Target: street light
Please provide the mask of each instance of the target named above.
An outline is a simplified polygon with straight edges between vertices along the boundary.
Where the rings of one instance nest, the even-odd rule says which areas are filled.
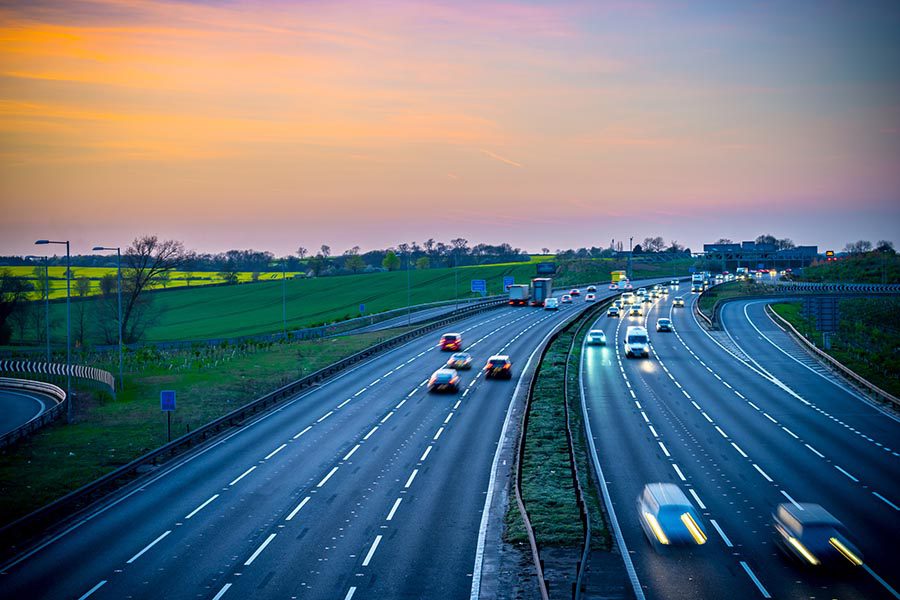
[[[287,339],[286,319],[286,275],[285,268],[286,270],[285,260],[281,260],[282,274],[282,306],[283,328],[283,332],[285,336],[285,339]]]
[[[50,293],[49,282],[49,274],[48,257],[42,256],[29,255],[24,258],[30,259],[34,259],[38,258],[42,259],[44,263],[45,279],[44,289],[45,309],[46,342],[47,362],[51,363],[50,334],[49,307],[49,297]]]
[[[632,280],[632,252],[633,248],[632,244],[633,240],[633,237],[629,237],[629,250],[628,265],[627,270],[628,268],[628,273],[627,273],[629,281]]]
[[[70,243],[68,240],[64,241],[55,241],[43,239],[35,241],[35,245],[60,244],[66,246],[66,326],[67,366],[66,370],[67,390],[67,422],[73,422],[74,416],[74,399],[72,395],[71,384],[71,345],[70,288],[71,275],[70,262]]]
[[[410,266],[411,250],[407,249],[407,253],[407,314],[408,320],[407,325],[409,326],[411,323],[411,301],[410,270]]]
[[[117,253],[117,285],[118,307],[118,329],[119,351],[119,390],[124,389],[123,366],[123,333],[122,329],[123,325],[122,320],[122,285],[121,262],[121,254],[120,247],[111,247],[95,246],[92,251],[108,251],[115,250]]]

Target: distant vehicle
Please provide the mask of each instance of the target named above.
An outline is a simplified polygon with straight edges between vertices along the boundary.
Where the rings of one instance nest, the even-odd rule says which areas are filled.
[[[843,524],[820,505],[805,503],[798,505],[785,503],[777,506],[772,518],[776,532],[776,544],[782,552],[808,566],[854,567],[863,566],[863,555],[850,539],[847,530]]]
[[[452,354],[445,366],[450,369],[461,370],[467,370],[471,368],[472,358],[470,353],[460,352]]]
[[[645,534],[652,545],[656,546],[683,545],[704,545],[708,539],[703,527],[699,515],[685,494],[677,485],[669,483],[651,483],[645,485],[637,501],[637,508],[640,522]]]
[[[691,292],[694,293],[701,293],[703,290],[703,285],[701,284],[692,284],[691,288]]]
[[[508,355],[493,355],[488,360],[484,368],[486,378],[511,379],[512,374],[511,369],[511,362]]]
[[[591,285],[586,288],[587,293],[588,292],[591,293],[595,293],[597,290],[596,286]]]
[[[628,312],[628,316],[643,316],[643,311],[640,304],[634,304],[629,307]]]
[[[736,278],[739,280],[744,280],[748,278],[749,274],[749,269],[746,267],[737,267],[735,273]]]
[[[683,308],[685,305],[684,299],[682,296],[678,296],[674,298],[673,303],[673,307],[678,308]]]
[[[697,284],[702,285],[704,281],[704,274],[702,273],[693,273],[691,279],[692,286]]]
[[[607,345],[607,340],[605,332],[601,330],[590,330],[586,337],[587,344],[592,345]]]
[[[674,279],[669,282],[669,285],[672,287],[678,288],[680,284],[680,281],[675,279]]]
[[[634,289],[632,285],[629,280],[625,280],[624,283],[624,287],[622,287],[622,282],[620,281],[619,285],[621,289],[630,290]]]
[[[592,293],[588,293],[585,297],[585,302],[594,302],[596,299],[596,295]]]
[[[627,271],[623,270],[611,271],[611,281],[614,283],[620,283],[627,280]]]
[[[573,288],[569,293],[571,296],[576,297],[581,295],[581,291],[579,289],[575,288]]]
[[[663,317],[658,319],[656,325],[656,332],[672,332],[672,323],[670,319]]]
[[[660,293],[663,295],[669,295],[670,291],[668,287],[663,287]]]
[[[454,392],[458,391],[460,379],[456,370],[452,369],[443,368],[435,371],[429,380],[428,387],[428,392],[438,392],[443,391]]]
[[[620,298],[613,302],[613,306],[614,306],[620,309],[624,309],[625,306],[625,302]]]
[[[624,292],[621,296],[621,300],[625,305],[629,305],[634,303],[636,299],[635,295],[631,292]]]
[[[508,290],[509,298],[509,304],[523,306],[529,304],[530,294],[530,286],[523,284],[518,284],[514,285],[511,285]]]
[[[531,284],[531,306],[543,306],[544,300],[552,296],[552,279],[548,278],[533,278]]]
[[[451,351],[456,352],[462,350],[462,337],[461,333],[446,333],[441,336],[440,343],[440,349],[443,351]]]
[[[548,297],[544,302],[544,310],[558,310],[560,305],[559,299],[554,297]]]
[[[645,295],[647,296],[644,296],[641,302],[643,304],[652,304],[653,302],[653,298],[649,295]]]
[[[618,284],[616,283],[612,283],[609,285],[609,289],[612,290],[618,290],[619,288]]]
[[[624,342],[625,352],[627,358],[644,356],[649,358],[649,337],[646,328],[639,326],[629,326],[626,331]]]
[[[560,301],[563,303],[569,304],[573,302],[572,298],[569,294],[565,294],[561,297]]]
[[[615,318],[620,316],[620,311],[618,307],[614,306],[610,306],[607,311],[607,316]]]
[[[645,296],[647,293],[647,289],[642,287],[643,288],[639,288],[636,292],[636,295],[641,296]]]

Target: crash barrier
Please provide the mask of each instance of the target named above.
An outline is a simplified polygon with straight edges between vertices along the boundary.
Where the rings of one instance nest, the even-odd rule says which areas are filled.
[[[802,334],[789,322],[778,314],[767,304],[765,308],[767,314],[811,353],[826,364],[830,368],[849,380],[873,399],[887,404],[896,408],[900,407],[900,399],[883,390],[862,377],[819,348]]]
[[[15,360],[0,360],[0,373],[12,373],[64,377],[69,374],[73,377],[94,381],[104,385],[113,393],[115,389],[115,378],[110,372],[93,367],[82,365],[71,365],[33,361]]]
[[[15,390],[35,393],[53,400],[54,406],[40,413],[22,425],[0,436],[0,449],[9,446],[28,436],[42,427],[58,418],[65,413],[67,406],[66,392],[57,386],[49,383],[20,379],[0,377],[0,389]]]
[[[441,319],[378,343],[263,396],[203,426],[143,455],[119,468],[0,529],[0,552],[19,553],[27,543],[46,529],[87,509],[91,504],[132,481],[143,472],[195,447],[226,430],[243,425],[247,419],[291,398],[348,368],[377,354],[396,347],[424,334],[466,317],[508,304],[505,298],[458,309]]]

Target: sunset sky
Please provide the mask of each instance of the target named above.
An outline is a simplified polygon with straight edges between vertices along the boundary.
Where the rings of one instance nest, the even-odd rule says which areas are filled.
[[[92,245],[127,245],[137,234],[154,233],[202,252],[253,247],[283,254],[328,243],[336,253],[355,245],[376,249],[411,240],[465,238],[473,242],[508,242],[531,251],[606,244],[612,240],[661,235],[694,248],[721,237],[751,239],[761,232],[838,250],[855,239],[900,239],[900,2],[814,1],[778,2],[436,2],[244,1],[40,0],[0,3],[0,254],[32,254],[36,238],[72,239],[75,253],[87,253]]]

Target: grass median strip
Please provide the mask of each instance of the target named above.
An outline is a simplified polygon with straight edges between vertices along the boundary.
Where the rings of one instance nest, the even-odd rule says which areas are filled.
[[[582,317],[561,333],[548,349],[539,368],[530,407],[528,427],[524,441],[524,458],[521,465],[523,500],[534,530],[538,546],[581,547],[584,535],[571,469],[566,431],[564,382],[566,361],[570,360],[569,409],[575,449],[576,463],[591,518],[592,549],[609,549],[609,538],[594,480],[590,477],[586,442],[584,437],[577,383],[581,338],[587,329],[580,330],[580,326],[587,318]],[[506,516],[505,539],[511,543],[527,543],[527,536],[515,503],[510,503]],[[579,330],[575,351],[569,357],[569,349],[573,338]]]

